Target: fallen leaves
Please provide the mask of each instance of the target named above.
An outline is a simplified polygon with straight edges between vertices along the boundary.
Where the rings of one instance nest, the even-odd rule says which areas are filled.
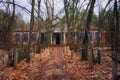
[[[29,64],[27,63],[26,63],[25,59],[23,60],[19,63],[17,65],[16,69],[12,68],[12,67],[10,68],[6,67],[1,69],[0,74],[0,80],[29,80],[30,78],[31,76],[31,78],[35,76],[43,75],[45,75],[40,72],[42,72],[42,68],[44,68],[44,67],[45,66],[40,64],[44,64],[42,63],[45,62],[49,65],[46,65],[47,66],[50,68],[52,67],[48,66],[54,63],[55,64],[59,64],[55,62],[57,61],[55,60],[61,61],[61,58],[63,58],[63,62],[61,63],[64,63],[63,68],[63,70],[68,72],[71,76],[71,80],[111,80],[112,76],[112,65],[111,58],[107,55],[111,52],[103,52],[102,57],[102,62],[99,66],[99,64],[95,64],[94,63],[93,68],[91,71],[89,68],[89,61],[82,61],[80,60],[81,56],[81,54],[79,53],[73,53],[73,57],[71,59],[71,52],[67,47],[66,49],[68,50],[65,50],[64,55],[65,56],[60,57],[60,55],[57,55],[62,51],[60,50],[54,54],[52,52],[53,50],[58,51],[55,49],[50,49],[52,50],[47,49],[43,50],[41,54],[35,54],[32,58],[31,56],[31,60]],[[51,57],[54,56],[55,56],[55,59]],[[49,60],[53,59],[53,61],[52,62]],[[119,68],[120,71],[120,66],[118,66]],[[46,68],[45,70],[47,70],[47,67]],[[42,67],[40,66],[44,66]],[[59,65],[58,66],[59,68]]]
[[[111,64],[111,58],[110,58],[106,55],[110,53],[106,52],[103,52],[104,55],[101,57],[103,58],[102,63],[101,65],[97,64],[95,64],[94,63],[93,68],[91,71],[89,68],[89,61],[80,61],[80,57],[81,57],[79,53],[79,55],[74,53],[74,57],[71,61],[71,63],[70,63],[67,61],[70,59],[66,58],[66,62],[67,62],[65,66],[65,70],[67,70],[70,74],[74,75],[72,76],[74,80],[111,80],[112,76],[112,64],[111,66],[112,62]]]

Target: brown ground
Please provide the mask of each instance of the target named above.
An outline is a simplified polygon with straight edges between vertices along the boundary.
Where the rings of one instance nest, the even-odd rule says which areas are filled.
[[[22,61],[18,64],[16,69],[12,68],[7,68],[0,69],[0,80],[111,80],[112,75],[111,70],[112,72],[111,63],[111,58],[107,56],[111,52],[103,52],[102,57],[102,63],[101,65],[97,64],[94,65],[92,70],[89,69],[89,61],[80,61],[80,54],[74,53],[73,58],[72,60],[70,57],[71,51],[67,49],[66,50],[65,49],[63,54],[63,49],[63,48],[58,46],[54,47],[52,47],[48,49],[43,50],[42,54],[36,54],[33,58],[32,56],[30,64],[27,64],[24,59],[23,61]]]
[[[70,80],[71,79],[69,73],[68,75],[68,71],[67,73],[63,68],[65,64],[64,61],[64,54],[62,52],[60,47],[53,47],[55,48],[50,48],[50,56],[49,60],[42,62],[38,67],[38,68],[37,72],[32,73],[36,75],[32,76],[30,76],[30,79],[35,80]]]

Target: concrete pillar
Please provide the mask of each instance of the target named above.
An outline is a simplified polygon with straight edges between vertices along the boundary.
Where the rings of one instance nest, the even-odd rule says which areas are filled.
[[[95,32],[93,30],[92,35],[93,44],[95,44]]]
[[[24,44],[28,44],[30,39],[30,35],[29,32],[25,32],[28,34],[28,42]],[[24,34],[24,33],[23,32],[23,34]]]
[[[23,34],[24,33],[20,32],[20,42],[22,42],[22,38]]]
[[[75,42],[77,42],[77,32],[75,32]]]
[[[56,44],[56,39],[54,34],[53,37],[54,44]]]
[[[66,43],[66,35],[65,31],[63,35],[64,43],[65,45]]]
[[[50,40],[51,44],[53,44],[52,39],[52,35],[54,34],[50,33]]]

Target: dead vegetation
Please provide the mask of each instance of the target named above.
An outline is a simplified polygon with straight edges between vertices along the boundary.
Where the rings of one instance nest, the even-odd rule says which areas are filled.
[[[64,75],[68,76],[68,78],[63,78],[63,79],[68,80],[101,80],[111,80],[112,78],[112,63],[111,58],[107,55],[111,53],[110,52],[106,52],[104,51],[102,55],[102,62],[99,66],[99,64],[94,64],[93,66],[93,70],[89,69],[89,61],[82,61],[80,60],[81,56],[81,54],[75,53],[73,53],[73,58],[70,57],[71,52],[67,47],[64,53],[66,54],[61,54],[61,47],[57,47],[59,48],[54,48],[46,49],[40,54],[35,54],[35,56],[31,58],[30,64],[26,63],[25,59],[23,60],[18,64],[17,65],[16,69],[15,69],[12,67],[4,67],[0,72],[0,80],[33,80],[42,80],[42,78],[46,80],[48,80],[49,77],[51,79],[49,80],[55,80],[55,74],[59,74],[60,72],[63,76]],[[60,75],[57,75],[56,78],[57,79],[59,77],[59,80],[62,80],[62,77],[60,77]],[[51,49],[53,53],[50,54],[49,52]],[[56,73],[56,69],[59,72],[57,73]],[[50,76],[48,77],[47,75],[49,74]],[[68,74],[65,74],[66,73]]]

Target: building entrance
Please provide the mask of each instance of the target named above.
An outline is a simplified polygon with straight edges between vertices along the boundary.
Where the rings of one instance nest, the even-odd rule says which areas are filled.
[[[55,44],[59,45],[60,43],[60,33],[54,33],[53,35],[54,39],[53,37],[54,41],[53,39],[54,43]]]

